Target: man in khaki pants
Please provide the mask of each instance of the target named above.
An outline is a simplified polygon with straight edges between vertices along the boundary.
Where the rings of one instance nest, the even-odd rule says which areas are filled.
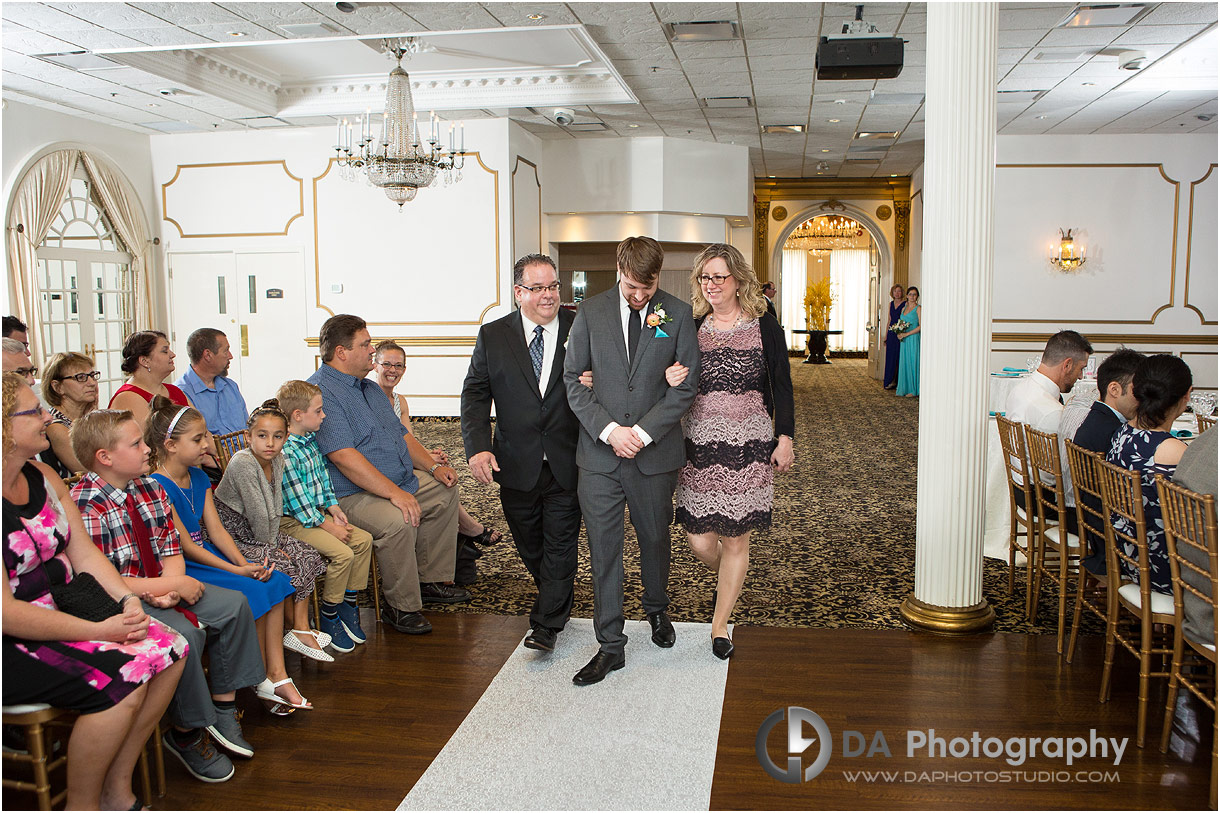
[[[386,599],[381,620],[408,635],[431,632],[431,624],[420,614],[423,602],[454,603],[470,600],[469,591],[444,583],[453,579],[456,561],[458,508],[457,474],[451,467],[435,463],[421,445],[409,446],[390,402],[377,383],[365,377],[371,369],[374,352],[365,321],[355,316],[343,314],[329,318],[320,330],[321,367],[307,380],[321,389],[327,415],[315,436],[321,453],[328,458],[328,471],[340,506],[353,524],[371,533]]]

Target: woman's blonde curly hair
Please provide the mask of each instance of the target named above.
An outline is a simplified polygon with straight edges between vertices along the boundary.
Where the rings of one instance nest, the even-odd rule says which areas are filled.
[[[10,453],[14,445],[11,433],[11,419],[16,406],[17,400],[21,387],[28,387],[28,384],[23,376],[14,372],[5,372],[3,376],[2,425],[0,429],[3,437],[2,446],[2,452],[5,456]]]
[[[703,293],[699,280],[707,263],[716,258],[724,260],[729,272],[738,283],[738,299],[744,316],[747,320],[761,317],[766,311],[766,305],[759,282],[753,270],[740,251],[729,244],[713,244],[708,246],[696,257],[690,280],[693,315],[697,319],[708,313],[712,309]]]

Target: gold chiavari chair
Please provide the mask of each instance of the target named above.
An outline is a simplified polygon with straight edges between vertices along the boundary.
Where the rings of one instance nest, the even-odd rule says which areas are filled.
[[[1175,484],[1158,475],[1156,479],[1166,537],[1173,586],[1175,629],[1169,687],[1160,750],[1167,751],[1173,723],[1179,684],[1185,687],[1211,709],[1213,717],[1213,738],[1210,807],[1216,808],[1217,767],[1216,686],[1217,532],[1216,498],[1211,495],[1202,495]]]
[[[1057,434],[1042,432],[1025,425],[1026,441],[1029,455],[1031,491],[1037,506],[1036,565],[1033,583],[1030,621],[1036,621],[1043,575],[1056,586],[1058,597],[1057,652],[1063,654],[1066,622],[1067,592],[1069,583],[1081,566],[1082,549],[1079,536],[1068,531],[1066,521],[1068,517]]]
[[[1216,426],[1217,420],[1215,417],[1211,417],[1205,416],[1199,413],[1195,413],[1198,431],[1201,433]]]
[[[1033,555],[1036,548],[1032,541],[1035,537],[1034,525],[1035,521],[1017,501],[1016,493],[1022,493],[1025,506],[1032,510],[1033,502],[1024,431],[1020,423],[1009,420],[1000,414],[996,419],[1009,489],[1010,515],[1008,593],[1013,594],[1017,552],[1021,553],[1026,559],[1026,615],[1030,614],[1032,602],[1032,577],[1035,565]],[[1026,542],[1017,541],[1023,537]]]
[[[1075,493],[1078,528],[1085,543],[1080,555],[1087,556],[1092,552],[1104,552],[1106,543],[1104,527],[1110,520],[1104,512],[1098,468],[1101,457],[1096,453],[1081,447],[1070,440],[1065,442],[1071,479]],[[1094,573],[1082,564],[1076,571],[1074,609],[1070,636],[1065,659],[1070,664],[1072,660],[1084,609],[1088,609],[1105,625],[1107,618],[1107,577]]]
[[[1169,677],[1169,657],[1172,653],[1169,629],[1175,624],[1172,595],[1152,591],[1150,587],[1151,574],[1140,474],[1102,460],[1098,462],[1102,491],[1104,513],[1124,519],[1128,531],[1120,530],[1111,522],[1106,523],[1107,576],[1111,586],[1107,594],[1107,624],[1105,661],[1099,698],[1102,703],[1109,699],[1115,648],[1119,643],[1139,660],[1138,712],[1136,745],[1144,746],[1150,683],[1153,677]],[[1123,564],[1138,574],[1138,581],[1132,581],[1124,575]],[[1160,670],[1153,670],[1153,658],[1160,660]],[[1134,557],[1126,551],[1128,544],[1135,552]]]
[[[217,462],[222,472],[226,467],[228,462],[235,453],[246,447],[247,443],[245,431],[238,431],[231,433],[213,436]]]

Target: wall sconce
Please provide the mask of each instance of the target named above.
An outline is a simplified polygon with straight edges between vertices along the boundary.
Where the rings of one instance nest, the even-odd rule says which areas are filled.
[[[1060,230],[1061,236],[1058,249],[1052,244],[1049,249],[1051,253],[1049,259],[1050,263],[1066,273],[1077,271],[1086,261],[1084,246],[1077,248],[1074,244],[1072,229]]]

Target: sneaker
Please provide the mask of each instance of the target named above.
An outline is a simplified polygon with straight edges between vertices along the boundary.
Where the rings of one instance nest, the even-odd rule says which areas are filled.
[[[207,726],[207,730],[217,744],[229,752],[238,756],[249,758],[254,755],[254,748],[244,739],[240,721],[242,714],[235,706],[225,709],[216,707],[217,721],[212,725]]]
[[[341,653],[347,653],[354,650],[355,645],[345,631],[344,626],[338,618],[330,619],[323,617],[320,622],[320,626],[331,636],[331,640],[330,647]]]
[[[360,625],[358,608],[344,602],[339,604],[337,610],[339,620],[348,637],[356,644],[363,644],[366,640],[366,636]]]
[[[438,583],[421,583],[420,590],[422,601],[426,603],[459,603],[471,600],[471,594],[466,590],[460,587]]]
[[[181,761],[186,770],[198,780],[209,783],[220,783],[229,780],[236,772],[230,759],[214,747],[206,731],[201,731],[194,743],[180,748],[169,731],[163,737],[163,742],[166,748]]]

